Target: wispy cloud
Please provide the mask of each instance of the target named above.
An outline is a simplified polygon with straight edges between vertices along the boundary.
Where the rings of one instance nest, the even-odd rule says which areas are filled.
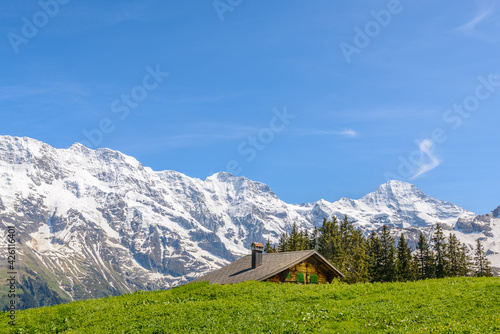
[[[183,96],[177,99],[165,99],[164,101],[171,104],[197,104],[215,102],[245,95],[245,92],[235,92],[233,93],[229,93],[213,95],[186,96]]]
[[[70,82],[48,82],[29,85],[20,85],[0,86],[0,101],[5,100],[14,100],[37,97],[40,96],[52,96],[55,94],[68,94],[82,96],[86,96],[89,94],[77,84]]]
[[[206,144],[211,141],[240,139],[246,135],[240,132],[235,132],[233,133],[224,134],[204,133],[197,133],[185,134],[169,136],[168,141],[176,146],[181,146],[192,143],[201,144]]]
[[[381,120],[385,119],[394,120],[405,119],[403,120],[413,119],[417,120],[422,119],[429,119],[435,116],[437,110],[430,108],[419,108],[412,106],[406,106],[402,105],[395,107],[372,108],[366,109],[354,109],[336,110],[334,111],[328,110],[322,113],[323,116],[329,118],[347,120],[366,120],[371,122],[373,120]]]
[[[478,7],[477,12],[473,18],[464,24],[460,26],[455,29],[457,32],[478,37],[483,36],[479,34],[478,35],[477,26],[484,22],[496,12],[497,6],[496,2],[489,0],[477,0],[476,2]]]
[[[135,21],[146,22],[161,18],[161,15],[150,6],[148,6],[144,3],[138,2],[130,2],[126,3],[122,2],[118,3],[107,3],[106,6],[96,6],[96,5],[83,2],[75,4],[76,10],[71,15],[79,14],[79,19],[91,20],[97,23],[109,25],[117,24],[128,21]]]
[[[419,143],[419,149],[422,156],[423,157],[427,156],[429,161],[426,163],[422,163],[419,168],[415,173],[410,179],[415,179],[420,176],[426,173],[440,165],[441,161],[434,155],[433,150],[433,145],[432,141],[426,139]]]
[[[13,100],[21,98],[27,98],[44,94],[45,94],[49,91],[46,88],[29,86],[17,85],[12,86],[8,86],[0,87],[0,100]]]
[[[192,147],[201,147],[221,142],[228,141],[240,140],[256,133],[260,129],[247,126],[243,126],[218,123],[204,122],[191,125],[191,129],[185,132],[158,137],[144,139],[144,142],[138,142],[128,147],[130,149],[136,149],[142,147],[158,149],[176,149]]]
[[[193,146],[206,145],[217,141],[236,140],[240,140],[256,134],[263,129],[246,126],[230,126],[226,124],[211,125],[213,131],[195,132],[170,136],[167,138],[168,146],[172,147]],[[294,128],[296,129],[285,130],[282,135],[297,136],[339,136],[354,137],[358,135],[356,131],[351,129],[347,129],[338,131]],[[206,124],[204,129],[207,129]]]
[[[348,129],[341,131],[339,134],[345,135],[353,137],[358,135],[357,131],[351,129]]]
[[[211,122],[199,122],[201,123],[191,125],[189,132],[179,134],[175,134],[154,138],[150,138],[145,142],[138,145],[134,145],[127,147],[130,149],[135,149],[142,146],[150,148],[161,149],[166,148],[171,149],[175,149],[191,147],[200,147],[222,142],[229,141],[246,140],[250,136],[254,136],[264,128]],[[295,128],[283,131],[282,134],[289,136],[338,136],[353,137],[358,136],[358,132],[352,129],[348,129],[336,131],[324,130]]]
[[[294,128],[296,129],[291,129],[287,131],[286,132],[293,135],[304,136],[325,136],[323,135],[330,136],[341,136],[354,137],[358,135],[358,132],[354,130],[350,129],[338,130],[328,130],[310,129],[306,129]]]

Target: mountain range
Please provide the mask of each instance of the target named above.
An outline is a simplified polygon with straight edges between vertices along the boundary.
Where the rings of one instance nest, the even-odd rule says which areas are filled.
[[[388,224],[395,236],[404,231],[412,246],[421,231],[429,238],[436,223],[442,223],[446,233],[453,233],[472,249],[476,239],[481,238],[493,266],[500,267],[500,205],[489,214],[478,215],[454,204],[427,196],[414,185],[398,181],[389,181],[360,199],[342,198],[335,202],[320,200],[314,203],[288,204],[279,199],[267,185],[223,172],[217,173],[203,180],[189,177],[176,171],[156,171],[144,166],[134,158],[109,149],[91,150],[78,143],[67,149],[57,149],[35,139],[0,136],[0,234],[6,235],[8,226],[15,226],[18,234],[17,264],[24,296],[24,306],[28,307],[121,294],[139,290],[165,289],[179,285],[223,266],[248,253],[252,241],[265,242],[268,238],[276,243],[283,232],[289,231],[294,222],[300,227],[311,230],[333,215],[341,218],[346,214],[364,234]],[[2,248],[1,259],[6,262],[6,249]]]

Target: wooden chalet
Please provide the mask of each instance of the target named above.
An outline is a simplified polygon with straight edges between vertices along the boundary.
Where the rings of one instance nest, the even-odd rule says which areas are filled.
[[[254,242],[252,245],[252,254],[245,256],[234,262],[218,270],[212,272],[196,279],[192,282],[198,282],[207,281],[213,284],[232,284],[250,280],[302,284],[324,284],[330,282],[335,278],[341,278],[345,276],[320,254],[314,250],[274,253],[263,253],[263,244]]]

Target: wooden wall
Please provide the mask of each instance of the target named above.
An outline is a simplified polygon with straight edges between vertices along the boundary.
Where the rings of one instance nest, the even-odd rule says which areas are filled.
[[[319,263],[312,257],[283,272],[274,276],[266,281],[275,282],[294,283],[303,284],[297,282],[297,273],[304,273],[304,284],[315,284],[311,282],[311,275],[316,273],[317,277],[317,284],[325,284],[331,281],[335,277],[335,273],[330,269]],[[290,274],[290,278],[286,278],[289,272]]]

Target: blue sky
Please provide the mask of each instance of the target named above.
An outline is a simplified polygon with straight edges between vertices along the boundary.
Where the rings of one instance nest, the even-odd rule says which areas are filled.
[[[431,196],[453,202],[475,212],[488,213],[500,204],[499,149],[500,130],[500,9],[494,1],[463,1],[458,3],[427,1],[319,1],[278,0],[270,2],[238,0],[202,1],[108,1],[45,0],[10,2],[0,4],[0,117],[0,134],[31,137],[64,149],[79,141],[93,148],[106,147],[124,152],[156,170],[176,170],[201,179],[223,169],[268,184],[280,198],[290,203],[312,202],[323,198],[332,202],[342,197],[359,198],[391,178],[411,182]]]

